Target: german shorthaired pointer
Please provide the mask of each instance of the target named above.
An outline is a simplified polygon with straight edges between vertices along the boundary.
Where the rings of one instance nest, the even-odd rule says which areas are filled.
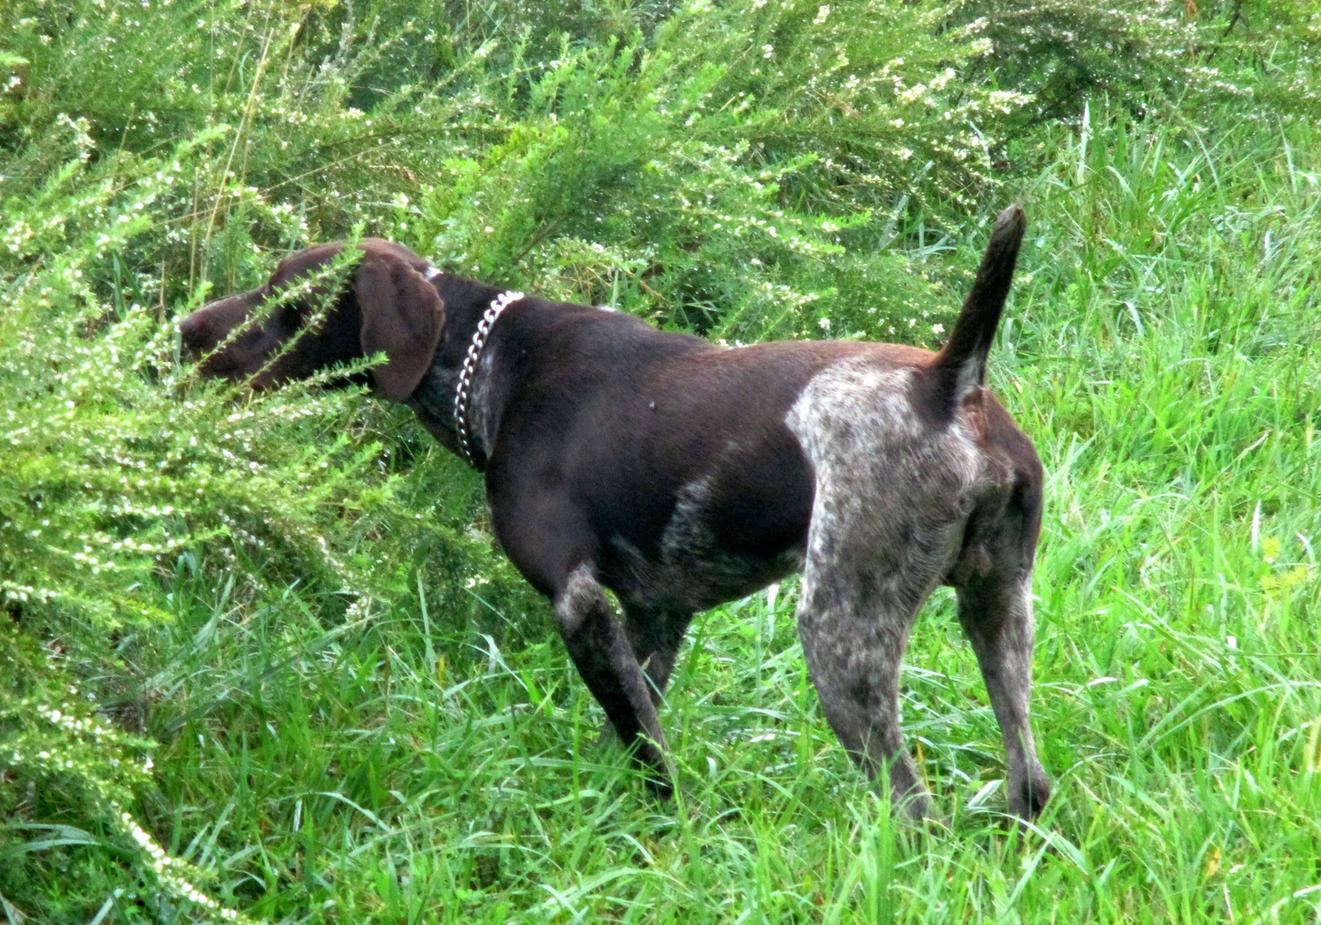
[[[266,387],[366,356],[385,355],[364,377],[381,397],[407,403],[438,441],[483,471],[494,535],[525,578],[553,602],[556,626],[581,676],[659,790],[668,793],[671,781],[657,708],[693,613],[744,596],[797,569],[803,572],[797,627],[826,718],[848,750],[871,777],[887,769],[894,801],[916,818],[929,812],[929,796],[902,741],[897,698],[901,658],[920,603],[941,583],[956,588],[959,619],[976,652],[1007,752],[1009,807],[1019,818],[1034,819],[1048,798],[1050,784],[1036,756],[1029,720],[1033,620],[1030,581],[1042,512],[1042,469],[1032,445],[984,385],[985,366],[1026,224],[1016,205],[999,214],[983,262],[948,343],[938,354],[908,346],[857,342],[781,342],[726,349],[689,335],[661,332],[628,315],[524,295],[444,273],[401,245],[366,239],[352,277],[316,322],[312,295],[262,303],[337,257],[342,244],[314,246],[285,259],[263,287],[211,303],[182,321],[183,342],[207,373]],[[608,587],[623,606],[622,622],[604,592]]]

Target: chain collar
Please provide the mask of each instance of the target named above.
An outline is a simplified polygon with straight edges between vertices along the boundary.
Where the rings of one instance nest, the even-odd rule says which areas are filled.
[[[483,349],[498,318],[511,304],[526,297],[520,291],[503,291],[493,300],[485,311],[475,330],[461,369],[453,402],[453,414],[459,447],[465,459],[476,468],[480,468],[473,455],[469,430],[469,419],[473,381]]]

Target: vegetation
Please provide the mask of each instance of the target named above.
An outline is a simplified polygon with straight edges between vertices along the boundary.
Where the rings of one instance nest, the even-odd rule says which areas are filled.
[[[1321,440],[1321,133],[1321,19],[1308,2],[903,2],[899,0],[553,3],[348,0],[9,0],[0,12],[0,922],[1011,921],[1321,921]],[[949,828],[925,835],[890,819],[885,795],[869,792],[821,718],[794,638],[792,582],[709,613],[695,626],[664,711],[682,781],[674,803],[655,803],[614,745],[595,741],[602,717],[553,636],[544,604],[516,576],[483,530],[479,480],[424,435],[406,412],[312,384],[258,397],[198,379],[179,358],[175,320],[209,296],[257,282],[283,253],[314,240],[379,233],[480,278],[623,310],[726,341],[848,335],[938,344],[976,263],[988,215],[1015,198],[1029,211],[1029,244],[991,365],[993,384],[1043,454],[1049,503],[1038,569],[1035,729],[1058,791],[1038,826],[1020,832],[1005,822],[999,735],[949,598],[937,594],[920,621],[905,670],[904,722]]]

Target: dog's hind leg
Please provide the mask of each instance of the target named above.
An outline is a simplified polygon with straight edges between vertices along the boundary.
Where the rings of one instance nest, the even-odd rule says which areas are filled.
[[[672,788],[664,752],[665,742],[648,683],[624,629],[589,566],[581,565],[569,574],[553,597],[556,625],[575,665],[586,684],[603,708],[621,740],[632,749],[633,757],[649,770],[648,781],[659,793],[668,794]]]
[[[866,773],[875,780],[888,767],[892,802],[913,818],[924,818],[930,811],[930,797],[914,763],[905,748],[900,725],[898,699],[900,666],[917,610],[931,583],[899,572],[887,577],[869,570],[865,575],[842,564],[813,561],[810,557],[804,572],[798,615],[798,629],[810,675],[817,690],[824,713],[841,742]]]
[[[816,377],[787,419],[815,468],[815,493],[798,614],[798,627],[811,677],[832,728],[866,773],[876,778],[887,766],[893,802],[915,818],[927,815],[930,799],[904,746],[899,721],[898,689],[900,665],[919,606],[944,578],[957,556],[966,515],[967,498],[980,471],[974,446],[960,434],[926,428],[911,405],[915,374],[908,370],[876,370],[864,364],[842,363]]]
[[[1010,811],[1024,820],[1035,819],[1048,799],[1051,785],[1037,758],[1029,721],[1029,704],[1034,630],[1031,597],[1031,574],[1029,570],[1015,577],[998,576],[959,586],[957,590],[959,620],[975,651],[1006,748],[1008,772],[1008,798]]]

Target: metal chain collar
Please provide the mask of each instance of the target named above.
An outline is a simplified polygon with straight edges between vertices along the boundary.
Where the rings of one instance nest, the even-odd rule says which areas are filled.
[[[497,319],[513,303],[526,297],[521,291],[505,291],[498,294],[485,311],[474,333],[461,369],[453,404],[455,426],[461,452],[470,465],[477,466],[473,456],[469,432],[469,416],[473,381],[481,354]]]

